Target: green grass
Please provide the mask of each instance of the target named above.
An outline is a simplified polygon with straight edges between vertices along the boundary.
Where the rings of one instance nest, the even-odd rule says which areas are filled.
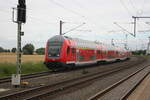
[[[133,55],[136,56],[143,56],[149,58],[150,58],[150,55]]]
[[[44,62],[36,62],[38,63],[30,62],[25,62],[27,63],[22,63],[21,72],[21,74],[27,74],[34,73],[38,72],[49,71],[43,63]],[[7,63],[0,63],[0,77],[4,77],[11,76],[11,75],[16,73],[16,65],[15,64]]]

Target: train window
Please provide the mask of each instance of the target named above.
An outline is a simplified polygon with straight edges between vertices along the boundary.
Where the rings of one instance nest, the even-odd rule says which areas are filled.
[[[75,48],[72,48],[72,53],[75,53]]]
[[[107,54],[107,52],[105,51],[103,51],[103,54]]]
[[[68,47],[67,50],[67,55],[70,51],[70,47]]]
[[[90,55],[90,60],[95,60],[96,56],[97,55]]]
[[[117,52],[116,50],[116,54],[119,54],[118,50]]]
[[[99,50],[96,52],[99,54],[102,52]]]
[[[82,61],[83,61],[85,56],[84,55],[80,55],[82,56],[79,56],[79,60]]]
[[[59,57],[60,55],[61,50],[62,42],[49,42],[48,47],[48,53],[49,57]]]

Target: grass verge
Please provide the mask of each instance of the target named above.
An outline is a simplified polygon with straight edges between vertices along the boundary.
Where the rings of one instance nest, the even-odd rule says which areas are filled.
[[[22,63],[21,72],[21,74],[27,74],[41,72],[45,71],[49,71],[43,63],[44,62],[35,62],[37,63],[33,62],[25,62],[27,63]],[[16,64],[8,63],[0,63],[0,77],[4,77],[11,76],[11,75],[16,73]]]

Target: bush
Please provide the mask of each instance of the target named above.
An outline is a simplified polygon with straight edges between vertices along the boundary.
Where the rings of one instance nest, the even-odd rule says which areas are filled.
[[[4,52],[4,50],[1,46],[0,48],[0,52]]]
[[[34,51],[34,45],[32,44],[26,44],[23,48],[23,54],[28,54],[32,55]]]
[[[15,53],[16,52],[16,48],[12,48],[11,52]]]
[[[36,53],[40,55],[44,55],[45,51],[45,48],[38,48],[40,49],[36,49]]]

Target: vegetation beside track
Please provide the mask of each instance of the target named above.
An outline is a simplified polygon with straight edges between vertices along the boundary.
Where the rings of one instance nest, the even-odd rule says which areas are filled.
[[[36,73],[37,72],[49,71],[45,66],[43,63],[44,62],[26,62],[22,63],[21,73],[24,74]],[[11,76],[11,75],[16,73],[16,64],[10,63],[0,63],[0,77],[4,77]]]
[[[16,54],[14,53],[0,53],[0,63],[11,63],[16,64]],[[43,63],[44,59],[44,55],[22,55],[22,61],[23,63],[30,62],[36,62],[34,63],[38,62],[41,62],[42,61]]]

